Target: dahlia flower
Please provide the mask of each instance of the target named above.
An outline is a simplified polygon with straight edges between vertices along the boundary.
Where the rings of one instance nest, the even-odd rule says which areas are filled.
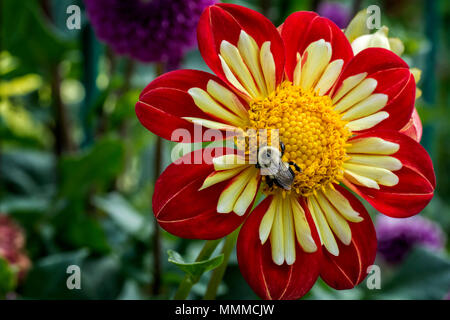
[[[420,245],[435,251],[441,250],[445,245],[445,236],[441,228],[433,222],[423,217],[417,216],[399,220],[384,216],[379,216],[376,220],[376,230],[378,241],[378,251],[386,262],[395,263],[401,262],[414,246]]]
[[[221,132],[235,134],[227,141],[236,143],[232,148],[207,148],[187,154],[166,168],[156,183],[153,198],[153,210],[158,223],[167,231],[180,237],[198,239],[219,239],[241,226],[237,242],[237,258],[243,276],[254,291],[263,299],[296,299],[308,292],[319,276],[330,286],[337,289],[351,289],[365,279],[367,267],[375,260],[377,242],[374,226],[364,206],[354,194],[359,195],[379,211],[390,216],[400,218],[411,216],[421,211],[432,198],[435,187],[435,177],[432,163],[425,149],[418,142],[398,132],[412,117],[415,95],[415,82],[407,64],[391,51],[380,48],[369,48],[354,56],[349,42],[343,32],[331,21],[312,12],[295,12],[278,29],[261,14],[241,6],[229,4],[217,4],[204,10],[197,29],[199,49],[206,63],[216,75],[194,70],[177,70],[158,77],[143,90],[135,109],[140,122],[150,131],[166,139],[180,142],[180,132],[189,133],[193,142],[218,140]],[[288,183],[277,180],[277,175],[265,175],[260,159],[262,147],[256,150],[258,162],[253,162],[255,150],[247,148],[251,139],[265,140],[258,132],[279,131],[279,144],[272,142],[272,135],[266,137],[266,147],[281,157],[284,172],[292,179]],[[253,209],[258,190],[266,197]]]
[[[169,67],[177,67],[185,51],[195,45],[195,29],[199,18],[204,8],[216,2],[216,0],[154,0],[150,1],[140,0],[125,1],[121,0],[85,0],[87,12],[93,27],[98,37],[112,47],[117,53],[130,56],[144,62],[165,62]]]

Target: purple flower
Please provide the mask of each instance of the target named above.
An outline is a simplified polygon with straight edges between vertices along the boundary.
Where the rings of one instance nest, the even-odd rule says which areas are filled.
[[[439,250],[443,248],[445,244],[445,236],[440,227],[428,219],[418,216],[402,219],[396,219],[379,215],[376,221],[376,229],[378,241],[378,251],[387,262],[394,263],[401,262],[414,245],[421,245],[432,250]]]
[[[98,37],[112,47],[118,54],[127,55],[143,62],[164,62],[169,68],[177,67],[186,50],[193,47],[196,42],[196,27],[201,14],[207,6],[214,4],[217,0],[92,0],[85,0],[86,9],[92,25]]]
[[[342,29],[346,27],[350,20],[350,10],[345,6],[339,3],[331,2],[321,2],[317,10],[318,14],[331,20],[340,28]]]

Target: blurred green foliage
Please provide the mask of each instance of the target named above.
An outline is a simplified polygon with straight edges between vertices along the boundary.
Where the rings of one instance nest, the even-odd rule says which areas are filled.
[[[6,260],[0,257],[0,299],[4,299],[8,293],[12,291],[15,287],[17,282],[15,273],[10,266]]]
[[[204,294],[211,269],[218,266],[223,259],[217,247],[212,259],[193,263],[204,242],[180,239],[161,231],[160,249],[155,250],[155,231],[151,203],[155,172],[154,148],[156,139],[139,124],[134,112],[134,105],[142,88],[156,76],[154,65],[144,65],[116,55],[94,38],[82,37],[90,28],[84,15],[82,31],[65,29],[66,6],[73,3],[83,6],[81,1],[35,0],[18,1],[3,0],[1,4],[0,107],[0,212],[14,217],[26,230],[27,248],[33,267],[24,281],[16,283],[11,268],[0,258],[0,297],[13,290],[22,298],[57,299],[126,299],[171,298],[186,273],[199,280],[188,297],[197,299]],[[405,1],[362,1],[362,5],[377,3],[382,7],[382,23],[390,27],[390,35],[404,39],[407,62],[425,71],[421,82],[425,95],[416,103],[424,125],[423,143],[433,158],[438,182],[436,195],[423,214],[440,224],[449,236],[450,230],[450,119],[449,39],[450,6],[448,1],[442,0],[431,11],[425,0]],[[355,290],[336,292],[319,282],[306,297],[310,299],[339,299],[344,298],[367,299],[442,299],[450,289],[450,263],[447,256],[416,249],[399,268],[385,266],[381,290],[367,290],[364,282]],[[293,10],[313,10],[320,1],[270,0],[231,1],[263,12],[278,25]],[[235,256],[232,254],[218,298],[240,299],[257,298],[240,275]],[[82,290],[68,290],[66,284],[68,265],[79,265],[82,271]],[[197,50],[187,54],[183,66],[207,70]],[[163,142],[163,168],[169,164],[172,144]],[[86,59],[92,52],[92,46],[98,49],[98,58],[86,63]],[[341,1],[351,9],[354,1]],[[85,75],[93,75],[88,82]],[[159,289],[153,286],[160,281]]]

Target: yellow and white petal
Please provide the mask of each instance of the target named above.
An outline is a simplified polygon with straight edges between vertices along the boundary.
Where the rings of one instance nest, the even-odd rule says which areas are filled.
[[[248,67],[255,80],[258,87],[263,96],[267,96],[267,92],[265,80],[262,73],[261,67],[259,61],[260,50],[255,40],[250,36],[242,29],[238,42],[238,48],[241,55],[245,63]]]
[[[317,246],[312,236],[310,228],[303,209],[296,198],[291,197],[291,207],[294,220],[295,232],[297,240],[299,244],[305,252],[311,253],[317,251]]]
[[[202,126],[206,128],[221,130],[230,131],[237,131],[241,130],[238,127],[229,125],[219,122],[205,119],[201,118],[189,117],[182,117],[182,119],[184,119],[188,121],[197,125]]]
[[[283,201],[278,201],[272,228],[270,235],[271,246],[272,254],[272,258],[274,262],[278,265],[282,265],[285,261],[284,252],[284,236],[283,213]]]
[[[365,9],[362,9],[356,14],[350,22],[345,30],[345,34],[350,43],[354,41],[357,37],[361,36],[370,32],[369,28],[368,30],[367,22],[369,15],[372,12]]]
[[[373,34],[369,34],[363,35],[355,39],[351,44],[354,55],[356,55],[363,50],[368,48],[379,47],[384,48],[390,50],[390,45],[388,37],[387,38],[388,31],[387,27],[383,26],[383,27]]]
[[[372,114],[380,110],[387,104],[388,98],[387,94],[373,94],[368,97],[362,101],[356,104],[342,115],[342,120],[349,120],[349,121],[361,118]]]
[[[344,175],[346,179],[347,179],[351,182],[358,185],[379,190],[380,188],[377,182],[376,181],[366,177],[357,174],[349,170],[344,170]]]
[[[235,204],[233,208],[233,212],[240,216],[244,215],[247,210],[251,204],[257,192],[258,186],[259,178],[258,170],[254,167],[251,177]]]
[[[304,53],[302,58],[306,59],[303,65],[301,72],[301,77],[300,84],[301,88],[307,90],[314,86],[328,65],[330,61],[332,52],[331,44],[323,39],[321,39],[310,44],[306,49]]]
[[[228,65],[221,55],[219,53],[219,60],[220,58],[222,68],[227,79],[234,87],[240,91],[246,96],[250,98],[251,96],[249,92],[245,89],[233,73]]]
[[[335,83],[341,72],[344,62],[342,59],[338,59],[328,64],[320,79],[317,83],[314,90],[317,91],[320,96],[324,95]],[[295,77],[295,72],[294,75]]]
[[[327,199],[339,212],[343,217],[349,221],[354,222],[359,222],[363,220],[359,213],[353,209],[350,203],[347,198],[343,196],[340,192],[332,188],[327,187],[329,188],[325,188],[322,194],[319,194],[319,196],[323,196],[327,198]]]
[[[270,234],[277,209],[278,204],[277,202],[279,198],[274,196],[272,199],[271,203],[261,222],[259,229],[259,235],[261,242],[261,244],[264,244],[267,240]]]
[[[335,256],[339,256],[339,249],[337,243],[331,230],[319,205],[313,196],[308,198],[308,207],[310,211],[312,216],[315,218],[316,226],[320,235],[321,240],[323,244],[328,251]]]
[[[422,70],[421,70],[417,68],[411,68],[410,70],[413,75],[416,85],[420,80],[421,78]]]
[[[347,153],[358,153],[369,154],[390,155],[396,153],[400,148],[399,144],[394,143],[383,139],[378,137],[369,137],[367,138],[357,139],[349,141],[351,145],[346,148]]]
[[[188,90],[188,94],[192,97],[196,105],[203,111],[208,114],[224,120],[226,122],[231,124],[235,126],[241,127],[245,125],[245,121],[229,111],[224,108],[213,99],[207,92],[200,88],[192,88]]]
[[[398,38],[388,38],[390,50],[394,52],[396,54],[400,56],[404,53],[404,49],[405,49],[403,42]]]
[[[301,56],[300,53],[297,52],[296,59],[297,63],[293,74],[293,84],[296,86],[300,85],[301,76],[302,62]]]
[[[275,90],[276,84],[276,68],[274,58],[270,49],[271,44],[270,41],[267,41],[262,44],[260,52],[260,61],[265,80],[266,84],[267,91],[269,94]]]
[[[242,192],[251,178],[254,171],[254,167],[250,166],[235,177],[231,181],[229,185],[221,194],[219,197],[217,205],[217,212],[222,213],[228,213],[232,212],[237,201]],[[220,173],[224,171],[218,172]]]
[[[260,97],[260,93],[257,88],[252,76],[243,59],[237,47],[236,47],[227,41],[223,40],[220,46],[220,55],[224,60],[231,70],[236,76],[239,80],[242,85],[250,94],[254,98]]]
[[[365,177],[375,181],[379,184],[386,186],[393,186],[398,184],[399,180],[398,176],[386,169],[382,168],[368,166],[364,165],[348,163],[344,163],[343,166],[345,171],[350,171],[357,174],[357,175]]]
[[[213,159],[214,169],[217,171],[232,169],[239,167],[240,167],[246,164],[245,158],[243,156],[236,154],[227,154],[214,158]]]
[[[337,103],[341,98],[365,79],[367,75],[367,73],[361,73],[349,77],[344,80],[343,81],[341,85],[335,94],[333,94],[332,100],[333,104]]]
[[[338,112],[343,112],[345,111],[357,103],[365,99],[370,96],[377,86],[377,80],[370,78],[365,79],[345,95],[335,106],[334,110]],[[334,103],[334,98],[333,101]]]
[[[210,174],[204,181],[202,185],[199,190],[199,191],[207,188],[211,186],[224,181],[232,178],[238,174],[248,166],[244,165],[242,166],[238,166],[238,167],[227,170],[221,171],[216,171]]]
[[[349,163],[366,165],[376,167],[383,168],[392,171],[400,170],[402,167],[401,161],[396,158],[389,156],[368,155],[356,154],[351,154],[350,157],[351,157],[347,162]]]
[[[262,219],[259,229],[259,237],[262,245],[270,238],[272,254],[272,259],[276,264],[280,265],[284,263],[291,265],[295,262],[296,256],[296,242],[298,242],[301,248],[306,252],[315,252],[317,249],[316,243],[312,237],[311,230],[308,223],[303,209],[296,198],[291,196],[283,197],[281,193],[276,193],[273,197],[272,201]]]
[[[209,80],[207,84],[207,91],[213,98],[219,102],[228,109],[242,119],[248,119],[248,112],[247,110],[236,95],[228,89],[220,84],[213,80]]]
[[[294,223],[292,215],[292,210],[291,205],[289,199],[283,199],[282,204],[283,202],[282,208],[283,216],[284,238],[284,257],[285,261],[288,265],[292,265],[295,261],[296,257],[296,247],[295,238]]]
[[[351,230],[347,222],[339,213],[328,201],[326,198],[319,193],[315,198],[325,216],[328,223],[336,236],[346,245],[350,244],[351,240]]]
[[[367,116],[363,118],[351,121],[346,125],[347,128],[352,131],[360,131],[372,128],[381,122],[389,117],[389,113],[385,111],[381,111],[374,114]]]

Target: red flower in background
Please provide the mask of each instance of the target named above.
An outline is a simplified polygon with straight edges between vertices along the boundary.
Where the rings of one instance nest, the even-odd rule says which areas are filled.
[[[266,176],[262,176],[259,168],[237,153],[235,149],[221,148],[197,150],[169,166],[157,181],[153,198],[153,209],[158,222],[165,230],[180,237],[200,239],[216,239],[225,236],[243,224],[237,243],[238,262],[243,276],[258,295],[265,299],[296,299],[308,292],[319,276],[330,286],[337,289],[351,289],[365,279],[367,267],[374,262],[376,251],[376,236],[372,221],[361,202],[343,185],[365,199],[380,212],[393,217],[406,217],[419,213],[432,198],[435,186],[434,170],[427,152],[414,140],[400,132],[410,121],[414,109],[415,82],[407,64],[390,50],[378,48],[365,49],[354,57],[350,44],[340,29],[331,21],[312,12],[295,12],[278,29],[261,14],[238,5],[218,4],[205,9],[198,26],[198,39],[200,51],[206,63],[217,76],[200,71],[184,70],[171,72],[157,78],[144,89],[136,106],[136,115],[146,128],[163,138],[177,140],[172,134],[175,129],[184,129],[194,137],[194,124],[222,131],[257,129],[277,129],[285,148],[282,159],[295,174],[292,183],[283,187]],[[251,212],[258,189],[267,197]],[[199,156],[204,160],[201,164],[187,164],[183,162]]]
[[[24,232],[19,225],[6,215],[0,214],[0,258],[4,258],[8,263],[17,268],[18,279],[23,280],[31,266],[31,262],[26,253],[25,252],[25,237]]]

